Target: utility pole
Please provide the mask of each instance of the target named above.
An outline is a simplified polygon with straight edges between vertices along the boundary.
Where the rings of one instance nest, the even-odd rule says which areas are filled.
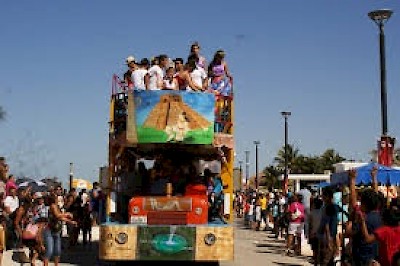
[[[240,180],[241,188],[243,188],[243,182],[242,167],[242,163],[244,162],[240,160],[238,163],[239,163],[239,172]]]
[[[70,165],[69,178],[69,190],[71,191],[73,187],[73,164],[71,161]]]
[[[284,164],[285,164],[283,185],[283,189],[284,195],[287,195],[288,191],[288,119],[291,114],[291,112],[283,111],[285,112],[281,112],[281,115],[284,117],[285,123],[284,139],[285,145],[284,150],[285,148],[285,160]]]
[[[258,174],[258,146],[260,143],[260,141],[256,141],[252,142],[255,144],[255,168],[256,172],[255,177],[255,188],[257,192],[258,190],[258,181],[259,183]]]
[[[386,66],[385,45],[385,40],[384,25],[389,19],[393,13],[393,11],[388,9],[383,9],[379,10],[375,10],[368,13],[369,18],[374,21],[379,28],[379,37],[380,71],[380,82],[381,104],[381,117],[382,127],[381,138],[378,144],[378,163],[382,164],[386,166],[392,166],[393,162],[395,138],[393,138],[388,134],[388,130],[387,99]]]

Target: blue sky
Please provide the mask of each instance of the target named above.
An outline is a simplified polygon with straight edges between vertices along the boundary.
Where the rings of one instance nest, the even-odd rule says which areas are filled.
[[[8,157],[12,172],[35,176],[51,175],[67,181],[70,161],[74,163],[75,176],[91,179],[97,178],[97,168],[107,163],[108,117],[108,104],[112,73],[122,74],[125,69],[124,60],[130,54],[139,59],[165,53],[171,57],[186,57],[191,42],[199,40],[204,54],[209,61],[216,50],[222,48],[226,51],[228,64],[234,77],[236,96],[236,151],[238,160],[244,160],[245,150],[250,150],[251,173],[254,173],[254,140],[260,140],[259,152],[260,168],[272,163],[273,158],[284,143],[284,122],[280,111],[291,111],[292,115],[289,119],[289,143],[294,144],[304,155],[316,155],[331,147],[349,159],[367,160],[381,132],[378,28],[367,16],[368,11],[381,8],[391,8],[395,13],[385,27],[389,133],[396,138],[400,135],[400,117],[396,104],[400,97],[400,2],[368,0],[340,1],[317,0],[297,1],[268,0],[230,1],[203,0],[191,3],[177,0],[163,1],[3,1],[0,10],[1,47],[0,52],[0,104],[7,110],[7,121],[0,123],[0,153]]]

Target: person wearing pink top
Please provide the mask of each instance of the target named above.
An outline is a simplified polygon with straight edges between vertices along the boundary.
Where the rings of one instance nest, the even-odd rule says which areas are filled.
[[[16,184],[16,180],[14,176],[15,175],[10,174],[8,178],[8,180],[6,184],[6,194],[7,196],[10,195],[10,189],[12,188],[16,189],[19,187]]]
[[[286,253],[289,255],[291,252],[294,243],[294,250],[299,256],[301,248],[301,236],[303,232],[304,224],[304,207],[302,203],[298,199],[297,195],[293,195],[289,200],[289,205],[288,210],[290,218],[289,226],[288,231],[287,248]],[[296,235],[296,242],[295,240]]]

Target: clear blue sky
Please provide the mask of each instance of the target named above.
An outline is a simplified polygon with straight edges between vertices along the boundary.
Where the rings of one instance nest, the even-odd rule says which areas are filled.
[[[244,160],[244,150],[250,150],[251,173],[255,173],[253,140],[259,140],[259,168],[271,163],[277,152],[284,144],[284,122],[280,111],[292,111],[289,121],[289,143],[295,145],[304,155],[317,155],[330,147],[349,159],[367,160],[369,151],[375,148],[381,129],[378,28],[367,16],[367,12],[380,8],[391,8],[395,12],[385,27],[389,133],[396,138],[400,136],[400,114],[397,103],[400,98],[400,2],[368,0],[348,1],[309,0],[305,1],[259,0],[239,1],[235,0],[225,1],[206,0],[193,2],[175,0],[165,1],[100,1],[4,1],[0,9],[0,104],[7,112],[7,120],[0,124],[0,153],[8,157],[12,173],[34,176],[51,175],[67,180],[70,162],[75,163],[75,176],[91,179],[97,178],[98,167],[107,163],[108,119],[108,103],[112,73],[120,74],[125,70],[124,59],[130,54],[139,59],[165,53],[172,57],[186,57],[191,42],[199,40],[204,55],[210,60],[216,49],[226,49],[228,63],[235,80],[236,98],[236,151],[238,159]]]

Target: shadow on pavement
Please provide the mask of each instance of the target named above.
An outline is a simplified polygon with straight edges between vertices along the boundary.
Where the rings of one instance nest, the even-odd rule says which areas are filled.
[[[256,253],[265,254],[276,254],[285,255],[283,254],[285,253],[280,250],[275,250],[273,251],[256,251]]]
[[[173,264],[175,266],[219,266],[219,262],[187,262],[177,261],[179,262],[173,261],[165,261],[161,262],[166,264],[167,265]],[[123,262],[118,262],[113,264],[109,264],[109,265],[121,266],[146,266],[155,265],[159,262],[161,265],[160,261],[133,261],[135,262],[130,261],[127,261]],[[104,265],[108,265],[108,264],[101,264],[102,266]]]
[[[85,245],[81,243],[77,244],[77,245],[70,248],[68,246],[67,241],[63,240],[63,245],[62,254],[60,260],[61,263],[66,263],[74,265],[86,265],[84,266],[94,265],[92,266],[102,265],[98,260],[99,241],[94,241]]]
[[[283,245],[271,244],[267,243],[263,243],[261,244],[256,244],[256,247],[266,247],[275,248],[279,248],[281,249],[285,247]]]
[[[83,245],[81,243],[69,249],[66,243],[62,254],[60,262],[74,265],[79,266],[147,266],[156,264],[161,262],[159,261],[102,261],[98,259],[99,242],[94,240],[91,244]],[[164,261],[167,265],[172,264],[175,266],[217,266],[220,264],[217,262],[204,262],[168,261]]]
[[[292,266],[304,266],[302,264],[298,264],[288,263],[276,262],[272,262],[277,265]]]

